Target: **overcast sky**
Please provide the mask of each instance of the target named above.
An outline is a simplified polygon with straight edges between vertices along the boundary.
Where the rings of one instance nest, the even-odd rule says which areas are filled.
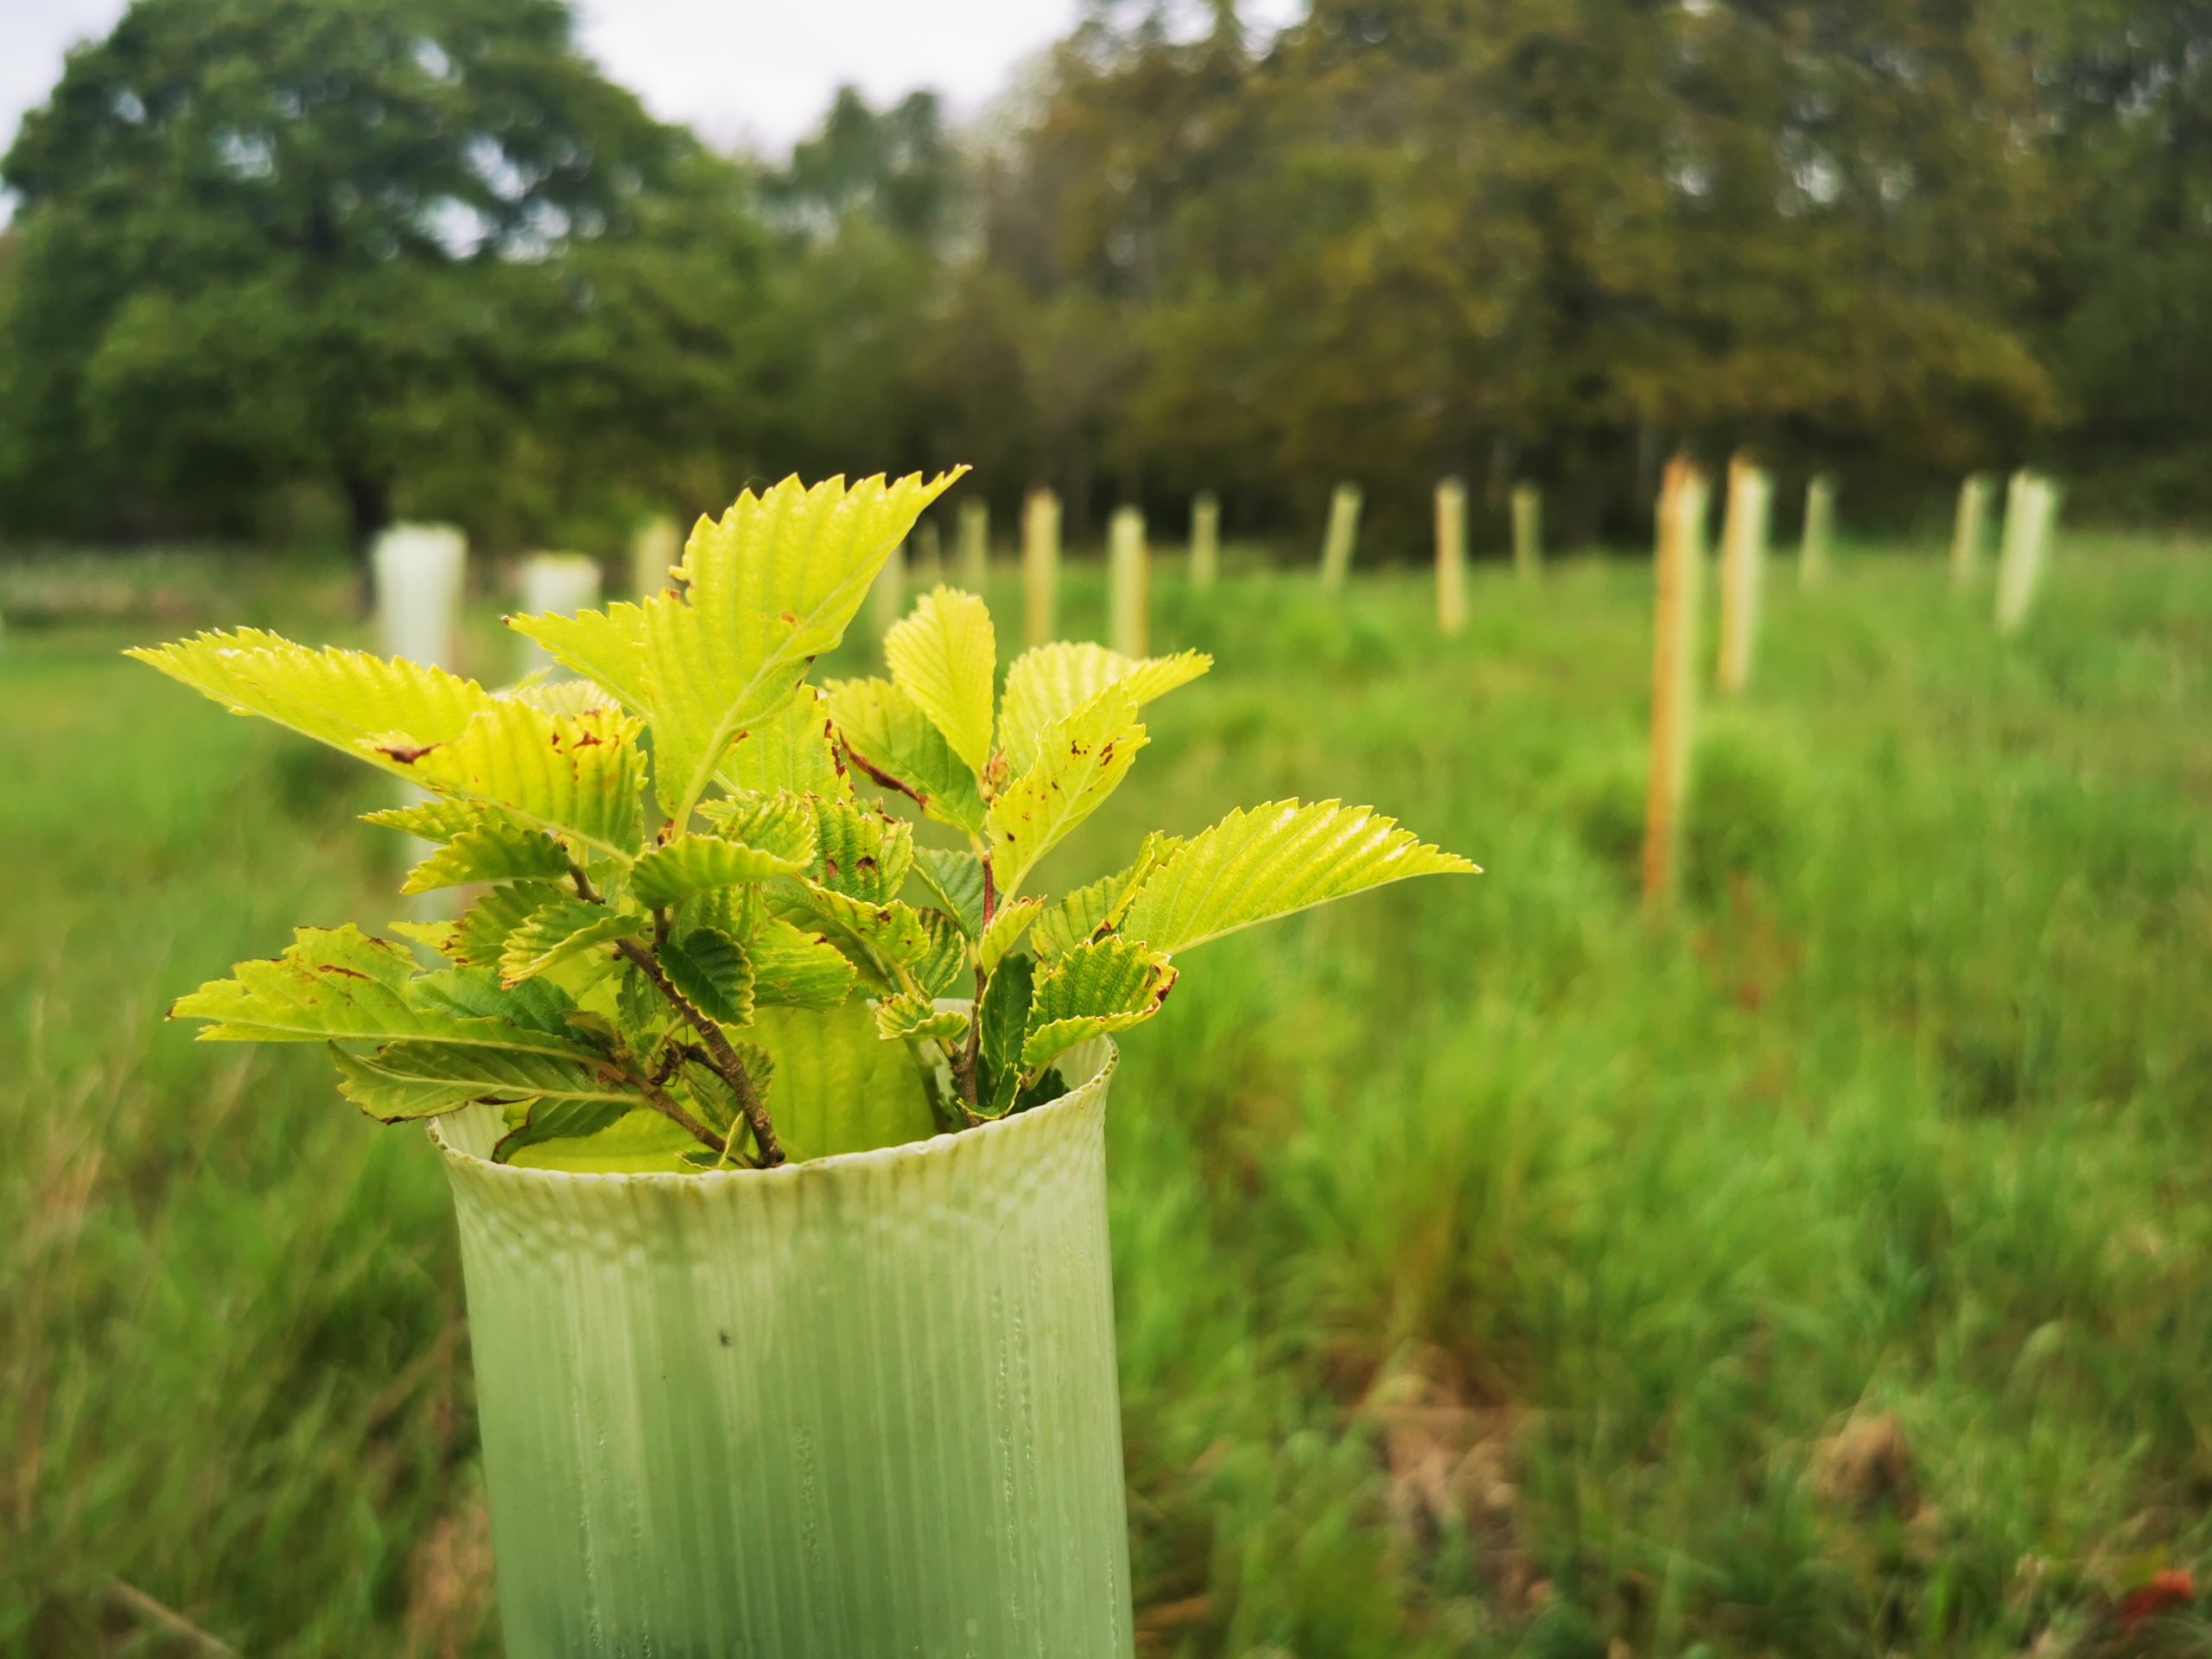
[[[810,129],[840,83],[855,82],[877,103],[925,86],[946,94],[957,116],[969,115],[1006,84],[1011,67],[1068,31],[1078,11],[1078,0],[583,0],[579,8],[585,44],[618,80],[638,91],[656,115],[690,124],[718,147],[742,143],[779,152]],[[68,45],[105,33],[124,10],[124,0],[0,0],[0,134],[11,138],[22,111],[42,101],[60,73]],[[1256,0],[1244,10],[1255,22],[1276,22],[1297,8],[1294,0]]]

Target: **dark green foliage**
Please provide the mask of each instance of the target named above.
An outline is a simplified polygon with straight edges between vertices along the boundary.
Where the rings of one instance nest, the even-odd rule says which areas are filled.
[[[784,166],[728,162],[653,123],[575,52],[561,0],[141,0],[28,120],[4,168],[21,207],[0,248],[0,530],[250,530],[344,508],[355,531],[393,512],[454,518],[496,545],[554,537],[612,549],[637,511],[715,509],[753,478],[968,463],[1002,516],[1033,481],[1058,487],[1078,538],[1126,499],[1179,523],[1195,489],[1221,492],[1233,530],[1313,528],[1337,479],[1367,486],[1363,561],[1424,552],[1433,480],[1468,477],[1477,550],[1503,545],[1508,486],[1536,481],[1558,541],[1644,540],[1657,461],[1679,443],[1715,457],[1750,443],[1783,474],[1834,469],[1853,522],[1942,507],[1961,470],[2034,461],[2069,475],[2069,502],[2093,514],[2204,512],[2212,248],[2212,12],[2203,0],[1659,5],[1618,0],[1326,0],[1263,46],[1223,6],[1196,35],[1129,6],[1095,8],[981,143],[963,143],[927,92],[878,109],[848,88]]]

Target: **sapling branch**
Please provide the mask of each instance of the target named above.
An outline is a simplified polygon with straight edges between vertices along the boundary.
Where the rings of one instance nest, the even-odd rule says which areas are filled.
[[[981,925],[978,931],[978,952],[975,971],[975,993],[965,1043],[957,1048],[948,1045],[946,1053],[963,1113],[971,1125],[982,1122],[979,1061],[982,1004],[988,982],[980,957],[980,939],[988,930],[996,907],[996,893],[989,856],[987,851],[980,855],[982,879]]]
[[[690,1113],[652,1077],[633,1072],[629,1080],[638,1086],[653,1109],[710,1150],[721,1154],[726,1154],[726,1141]]]
[[[742,1061],[715,1021],[695,1006],[670,981],[652,952],[634,940],[622,940],[615,945],[619,954],[632,963],[668,1004],[697,1032],[716,1072],[730,1088],[758,1146],[763,1166],[773,1167],[785,1160],[765,1107]],[[706,1144],[719,1148],[721,1141],[709,1135]]]

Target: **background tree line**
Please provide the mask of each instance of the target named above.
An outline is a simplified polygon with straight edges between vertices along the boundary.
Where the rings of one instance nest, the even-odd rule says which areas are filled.
[[[578,53],[563,0],[138,0],[109,38],[79,53],[0,165],[17,211],[0,245],[0,530],[18,538],[193,534],[361,537],[396,514],[455,518],[491,544],[611,543],[641,511],[718,505],[749,480],[968,461],[1002,513],[1034,482],[1060,489],[1077,533],[1124,499],[1176,517],[1194,489],[1217,489],[1237,529],[1310,526],[1337,478],[1363,480],[1382,543],[1417,546],[1433,480],[1459,471],[1495,504],[1514,478],[1541,481],[1562,537],[1642,537],[1657,463],[1682,444],[1714,456],[1748,442],[1784,471],[1833,467],[1860,513],[1925,512],[1967,468],[2034,461],[2065,474],[2080,510],[2144,519],[2212,513],[2212,0],[1320,0],[1281,35],[1255,39],[1227,0],[1192,7],[1105,0],[971,129],[954,131],[925,92],[880,111],[847,92],[786,162],[722,156],[656,121]]]

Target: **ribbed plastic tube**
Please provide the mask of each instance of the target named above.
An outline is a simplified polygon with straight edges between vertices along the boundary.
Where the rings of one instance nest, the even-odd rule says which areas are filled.
[[[1103,1115],[1113,1053],[1102,1041],[1065,1066],[1083,1084],[1052,1105],[955,1136],[765,1171],[699,1175],[569,1174],[488,1163],[498,1115],[481,1107],[441,1120],[435,1130],[457,1201],[502,1619],[512,1659],[587,1655],[776,1659],[1128,1659],[1133,1643],[1103,1185]]]

